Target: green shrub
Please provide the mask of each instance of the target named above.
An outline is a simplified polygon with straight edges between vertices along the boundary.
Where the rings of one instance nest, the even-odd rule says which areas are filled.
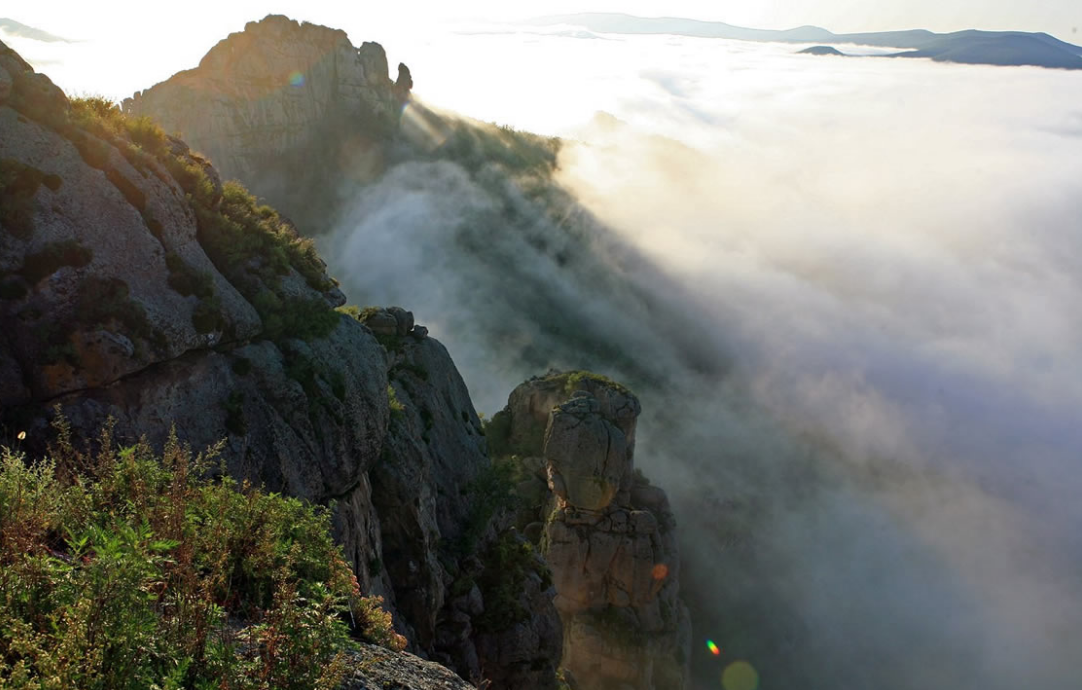
[[[332,309],[320,298],[295,298],[286,300],[270,290],[264,290],[256,294],[252,302],[263,322],[263,337],[276,342],[287,337],[308,340],[327,337],[339,323],[340,315]]]
[[[197,204],[196,210],[199,221],[199,239],[216,265],[229,277],[253,270],[249,265],[252,259],[259,259],[253,272],[268,286],[276,286],[281,276],[288,274],[291,267],[297,270],[314,289],[324,291],[334,287],[335,283],[327,277],[322,263],[311,239],[298,237],[294,229],[269,207],[257,205],[255,199],[239,182],[229,181],[223,185],[221,202],[216,210]]]
[[[545,427],[544,423],[530,422],[516,443],[511,441],[511,419],[510,412],[505,409],[494,414],[490,420],[482,420],[483,436],[485,436],[490,457],[495,461],[508,458],[515,455],[528,456],[536,456],[541,454],[542,450]]]
[[[32,236],[34,228],[33,218],[34,206],[33,199],[41,183],[54,182],[56,186],[46,184],[54,191],[59,188],[60,178],[55,175],[48,175],[37,169],[13,159],[0,159],[0,222],[8,232],[20,239],[28,239]]]
[[[127,134],[131,141],[148,154],[156,158],[163,158],[168,152],[168,141],[165,133],[159,125],[150,117],[145,115],[140,117],[130,118],[125,116],[124,123]]]
[[[208,273],[194,269],[182,258],[174,252],[168,252],[165,259],[169,275],[168,282],[171,287],[182,296],[196,296],[202,299],[214,296],[214,285],[212,276]]]
[[[86,164],[95,169],[103,170],[107,168],[111,153],[109,145],[105,142],[87,132],[80,130],[74,130],[67,133],[69,139],[73,144]]]
[[[170,252],[166,254],[166,265],[169,272],[168,284],[182,296],[196,296],[199,300],[191,316],[193,327],[200,333],[210,333],[221,329],[225,321],[221,311],[221,304],[215,292],[214,283],[211,274],[193,268],[177,254]]]
[[[106,167],[104,171],[108,180],[117,188],[128,202],[139,211],[141,215],[146,212],[146,198],[143,191],[115,168],[110,167]]]
[[[251,360],[241,356],[237,356],[233,361],[231,367],[233,372],[239,376],[245,376],[251,372],[252,366]]]
[[[216,202],[214,186],[201,165],[197,162],[189,161],[182,157],[169,155],[164,160],[167,169],[183,190],[192,197],[192,201],[202,207],[209,208]]]
[[[542,588],[547,589],[551,584],[551,573],[537,555],[532,544],[519,538],[515,532],[505,532],[488,548],[483,557],[484,569],[477,583],[485,600],[485,610],[476,620],[477,628],[483,632],[500,632],[529,617],[529,612],[519,601],[524,582],[530,573],[536,573],[542,580]]]
[[[512,480],[513,469],[510,463],[495,463],[480,471],[460,492],[469,498],[469,510],[462,533],[456,546],[457,552],[461,555],[471,554],[492,519],[499,511],[513,507],[515,503],[514,485]]]
[[[228,431],[233,434],[239,436],[244,436],[247,432],[247,428],[243,410],[243,406],[245,399],[244,394],[239,391],[233,391],[224,404],[224,408],[227,414],[225,424]]]
[[[82,246],[76,239],[47,243],[40,251],[27,255],[19,272],[26,281],[32,285],[51,275],[64,266],[69,266],[80,268],[89,264],[92,258],[91,250]]]
[[[387,385],[387,391],[389,406],[392,418],[400,419],[405,416],[405,406],[398,400],[396,390],[392,385]]]
[[[566,382],[564,388],[565,393],[569,395],[582,388],[582,384],[587,381],[593,382],[601,385],[613,388],[625,395],[635,395],[627,387],[603,375],[588,371],[584,371],[580,370],[556,375],[559,377],[566,377]]]
[[[80,290],[77,313],[80,321],[87,325],[97,325],[108,326],[112,323],[118,323],[129,337],[133,336],[149,343],[156,348],[163,349],[168,346],[163,333],[152,327],[141,304],[131,298],[128,286],[124,281],[118,278],[103,278],[92,276],[83,281]]]
[[[291,499],[264,493],[225,476],[218,483],[205,478],[217,450],[195,457],[172,436],[159,457],[144,443],[117,451],[107,428],[102,435],[99,452],[92,456],[74,451],[67,425],[60,419],[49,459],[30,464],[9,449],[0,451],[0,631],[0,683],[6,687],[53,689],[224,688],[247,690],[334,688],[344,675],[344,654],[351,645],[345,618],[351,610],[360,636],[399,649],[404,645],[377,599],[361,598],[355,578],[330,536],[328,511]]]

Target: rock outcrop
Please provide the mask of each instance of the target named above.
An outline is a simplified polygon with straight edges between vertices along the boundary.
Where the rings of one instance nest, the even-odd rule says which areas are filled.
[[[520,385],[490,426],[490,440],[498,453],[511,457],[521,472],[517,490],[524,503],[518,521],[540,546],[557,591],[555,602],[564,625],[563,665],[584,688],[634,688],[638,690],[668,690],[686,687],[691,620],[679,596],[679,559],[674,520],[665,492],[651,485],[634,469],[635,427],[641,408],[636,396],[620,385],[593,374],[555,372]]]
[[[385,51],[379,44],[368,42],[355,49],[345,32],[272,14],[228,36],[211,49],[196,68],[182,72],[125,100],[122,107],[128,114],[153,116],[168,132],[179,132],[193,148],[209,156],[225,178],[241,179],[257,195],[273,199],[277,207],[315,233],[321,228],[309,226],[308,206],[332,203],[336,189],[309,168],[320,167],[370,180],[382,170],[383,146],[387,135],[395,129],[402,104],[408,100],[413,85],[408,68],[400,64],[397,82],[390,79]],[[267,170],[293,170],[287,178]]]
[[[199,449],[224,440],[220,454],[231,476],[312,502],[334,505],[333,528],[366,594],[382,595],[416,654],[445,663],[465,678],[497,688],[555,688],[561,645],[560,622],[541,561],[529,554],[504,571],[506,546],[517,544],[500,510],[476,500],[493,473],[479,419],[450,355],[405,308],[334,311],[345,300],[319,259],[288,222],[229,183],[183,142],[127,121],[105,102],[70,103],[59,90],[0,43],[0,64],[11,85],[0,114],[0,434],[28,433],[23,449],[40,454],[55,407],[60,409],[76,435],[89,439],[111,416],[117,441],[162,443],[174,424],[182,440]],[[358,689],[396,677],[396,656],[355,678]],[[396,687],[462,687],[446,677],[439,685],[414,685],[398,678]],[[496,615],[506,603],[514,606],[511,616]]]
[[[350,672],[340,690],[387,690],[392,688],[396,690],[471,690],[475,688],[446,668],[436,663],[426,661],[408,653],[392,651],[372,645],[362,644],[360,650],[353,655],[349,661]]]

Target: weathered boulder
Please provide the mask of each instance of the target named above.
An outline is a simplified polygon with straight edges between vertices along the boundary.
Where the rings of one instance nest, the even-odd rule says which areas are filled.
[[[420,658],[406,652],[397,652],[369,644],[361,644],[359,649],[348,658],[349,673],[339,690],[386,690],[390,688],[397,690],[470,690],[474,687],[443,666]]]
[[[547,459],[550,485],[558,497],[575,507],[591,510],[602,510],[611,504],[622,484],[626,484],[631,468],[627,439],[621,430],[600,414],[600,403],[584,392],[552,409],[545,436],[543,455]]]
[[[378,335],[402,337],[408,335],[413,335],[420,340],[426,337],[428,332],[426,328],[416,326],[413,313],[397,306],[392,306],[386,308],[368,307],[359,313],[358,320]]]

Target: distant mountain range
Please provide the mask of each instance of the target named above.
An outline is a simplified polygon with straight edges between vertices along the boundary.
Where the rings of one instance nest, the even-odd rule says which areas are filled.
[[[917,57],[949,62],[1006,66],[1037,66],[1049,68],[1082,69],[1082,47],[1065,42],[1045,33],[967,30],[943,34],[920,30],[836,34],[820,27],[804,26],[787,30],[769,30],[745,28],[720,22],[711,22],[680,18],[646,18],[614,13],[583,13],[540,17],[525,22],[533,27],[566,24],[580,26],[594,32],[624,34],[672,34],[684,36],[766,42],[836,44],[853,44],[902,49],[888,57]]]

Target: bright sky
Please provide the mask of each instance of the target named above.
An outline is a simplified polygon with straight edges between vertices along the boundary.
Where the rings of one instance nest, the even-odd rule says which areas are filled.
[[[160,11],[161,4],[129,0],[71,1],[0,4],[0,14],[57,33],[84,36],[90,33],[142,30],[167,41],[182,35],[216,34],[272,12],[334,25],[378,28],[453,20],[513,19],[539,15],[588,11],[621,12],[646,16],[674,16],[721,21],[758,28],[787,28],[812,23],[836,31],[882,30],[908,28],[925,28],[941,31],[974,28],[1046,31],[1069,41],[1072,31],[1082,26],[1082,4],[1076,0],[1038,0],[1028,3],[1011,0],[906,0],[902,2],[869,2],[865,0],[775,0],[766,3],[729,0],[523,0],[458,0],[454,2],[352,3],[324,0],[236,0],[231,2],[195,0]]]
[[[384,44],[392,65],[401,60],[415,66],[424,47],[434,45],[452,24],[512,20],[541,15],[588,11],[621,12],[646,16],[674,16],[720,21],[757,28],[789,28],[811,23],[837,32],[918,28],[945,31],[972,28],[1044,31],[1075,43],[1082,43],[1082,0],[1036,0],[1032,4],[1011,0],[910,0],[874,3],[863,0],[775,0],[771,2],[680,0],[458,0],[454,2],[342,2],[338,0],[193,0],[179,5],[127,0],[67,0],[28,2],[0,1],[0,15],[61,36],[83,41],[73,45],[7,41],[70,93],[98,93],[119,98],[163,80],[178,71],[195,66],[208,49],[231,32],[241,30],[245,23],[273,12],[346,30],[355,44],[371,40]]]

